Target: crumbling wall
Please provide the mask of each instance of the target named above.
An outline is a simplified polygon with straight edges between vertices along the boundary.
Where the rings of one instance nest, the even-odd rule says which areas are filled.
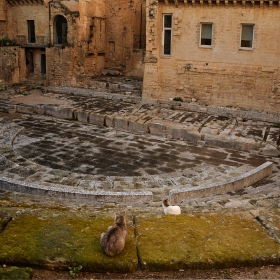
[[[0,38],[1,38],[5,36],[6,36],[6,1],[4,0],[0,0]]]
[[[46,49],[46,62],[49,66],[47,70],[47,84],[55,86],[68,86],[75,85],[76,81],[73,75],[73,49],[69,47],[54,47]]]
[[[143,50],[140,55],[136,55],[141,52],[136,53],[132,51],[140,49],[144,50],[145,46],[145,7],[146,5],[144,0],[137,0],[133,1],[131,0],[121,1],[107,0],[106,5],[106,68],[113,68],[122,70],[127,74],[131,74],[131,72],[141,65],[143,60]]]
[[[24,46],[27,42],[28,36],[28,29],[27,20],[34,20],[35,24],[35,34],[38,40],[43,40],[43,36],[46,43],[49,36],[49,16],[48,9],[47,5],[15,5],[13,6],[9,5],[7,12],[7,33],[9,37],[13,39],[17,38],[22,37],[22,43]]]
[[[50,50],[47,51],[47,64],[49,65],[48,82],[51,85],[58,85],[87,86],[93,78],[101,74],[104,67],[105,55],[105,43],[106,21],[105,17],[101,17],[105,11],[104,5],[104,1],[94,1],[95,7],[92,2],[81,1],[74,3],[76,1],[62,1],[62,3],[58,2],[51,3],[51,28],[52,38],[54,35],[54,24],[56,16],[60,15],[64,16],[67,21],[67,38],[68,44],[65,46],[52,45]]]
[[[238,107],[270,111],[280,111],[280,83],[279,60],[280,50],[275,36],[280,28],[280,16],[278,6],[267,1],[262,6],[241,1],[197,2],[192,1],[185,4],[179,2],[177,8],[174,2],[167,4],[150,0],[147,9],[147,47],[144,80],[143,99],[164,99],[180,97],[186,101],[197,100],[200,104]],[[172,41],[172,51],[171,56],[162,56],[162,18],[163,14],[173,14]],[[242,23],[254,24],[254,44],[252,49],[240,49],[241,25]],[[204,23],[213,23],[212,45],[208,48],[200,46],[200,24]]]
[[[0,85],[2,84],[11,83],[18,83],[22,79],[25,74],[25,65],[24,61],[25,57],[24,53],[24,49],[20,48],[21,47],[9,46],[11,47],[5,46],[7,47],[0,47]]]

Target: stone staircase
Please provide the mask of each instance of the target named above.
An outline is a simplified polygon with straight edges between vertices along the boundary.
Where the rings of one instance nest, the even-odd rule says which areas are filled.
[[[22,86],[28,88],[26,89],[30,89],[38,87],[45,86],[46,79],[44,78],[46,77],[38,77],[30,76],[24,80],[21,81],[21,84]]]

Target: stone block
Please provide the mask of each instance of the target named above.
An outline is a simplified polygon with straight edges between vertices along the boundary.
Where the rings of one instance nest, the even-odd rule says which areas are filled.
[[[109,83],[109,89],[113,91],[119,91],[120,89],[120,85],[118,84]]]
[[[97,81],[96,80],[95,85],[100,88],[105,89],[107,88],[107,83],[105,82]]]
[[[167,132],[166,131],[166,125],[160,123],[154,122],[150,122],[149,124],[148,122],[148,127],[150,134],[162,136],[166,136]]]
[[[142,123],[135,121],[129,121],[128,127],[129,131],[133,132],[134,133],[139,133],[144,134],[148,132],[148,125],[146,123]]]
[[[45,107],[42,105],[34,105],[33,108],[33,112],[40,115],[44,115],[45,113]]]
[[[104,126],[105,124],[105,115],[98,113],[92,112],[94,113],[90,113],[89,118],[89,123],[94,124],[100,126]]]
[[[86,111],[75,111],[74,114],[75,117],[78,121],[83,122],[89,122],[89,115],[90,113]]]
[[[115,129],[120,130],[126,131],[128,130],[128,126],[129,122],[128,119],[127,119],[124,117],[120,116],[116,116],[115,118],[114,116],[114,125]]]
[[[106,115],[105,118],[105,126],[112,127],[114,127],[114,117],[111,115]]]
[[[72,119],[74,115],[74,113],[73,115],[74,110],[73,108],[61,107],[54,106],[50,105],[46,105],[44,106],[45,112],[45,114],[51,116],[59,118],[70,119]]]
[[[16,112],[26,114],[33,114],[33,106],[29,106],[17,105],[16,108]]]
[[[199,141],[200,139],[201,141],[201,135],[198,131],[187,129],[189,128],[183,128],[185,129],[181,129],[181,138],[182,138],[186,141],[191,141],[189,142],[195,143]]]
[[[182,132],[180,127],[176,127],[168,126],[166,128],[166,132],[169,137],[173,139],[179,139],[183,138],[181,136],[181,132]]]

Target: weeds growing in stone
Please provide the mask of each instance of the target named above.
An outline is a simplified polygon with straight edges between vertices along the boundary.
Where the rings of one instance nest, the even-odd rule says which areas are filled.
[[[77,276],[78,270],[79,272],[82,268],[82,266],[80,265],[76,267],[68,267],[71,279],[72,278],[73,278]]]
[[[175,101],[183,102],[183,99],[180,97],[176,97],[172,99]]]

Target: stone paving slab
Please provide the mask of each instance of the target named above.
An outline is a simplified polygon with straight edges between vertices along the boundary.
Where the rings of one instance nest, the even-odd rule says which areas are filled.
[[[43,268],[54,269],[62,269],[67,270],[70,265],[72,267],[82,265],[84,271],[103,272],[133,272],[137,270],[138,262],[132,222],[128,221],[128,235],[125,248],[119,256],[112,258],[103,253],[99,243],[101,233],[107,230],[108,227],[114,223],[113,217],[87,217],[83,218],[60,213],[53,216],[47,215],[23,215],[16,217],[6,226],[4,231],[0,235],[0,263],[10,265],[34,266]]]
[[[242,213],[220,214],[196,214],[176,216],[157,216],[157,218],[151,217],[137,217],[136,228],[137,240],[139,255],[143,270],[153,271],[174,270],[193,268],[219,268],[270,264],[280,263],[280,245],[247,211]]]

